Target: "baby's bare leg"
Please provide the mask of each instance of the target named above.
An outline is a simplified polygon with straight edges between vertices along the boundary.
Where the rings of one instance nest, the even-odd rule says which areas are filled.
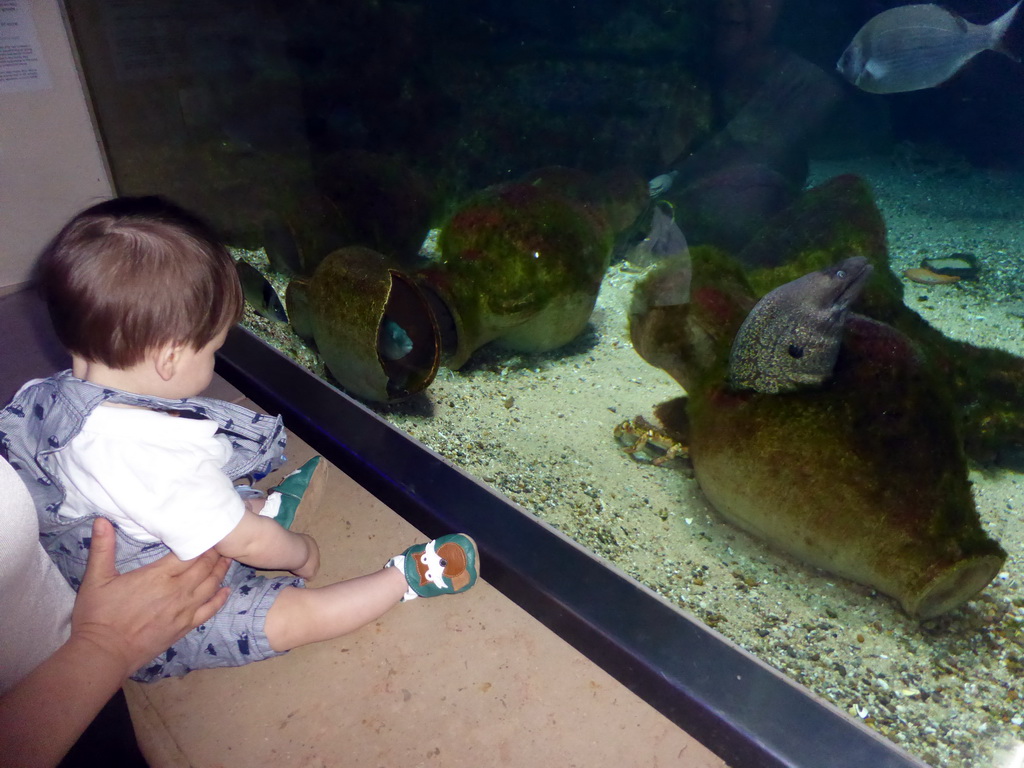
[[[265,630],[270,646],[276,651],[285,651],[302,645],[338,637],[353,631],[380,617],[401,600],[408,587],[404,574],[399,568],[386,568],[371,574],[318,588],[284,588],[267,613]]]

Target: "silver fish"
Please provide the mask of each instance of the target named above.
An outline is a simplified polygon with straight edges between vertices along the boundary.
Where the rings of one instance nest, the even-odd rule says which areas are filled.
[[[850,305],[861,293],[873,268],[864,257],[856,256],[824,269],[809,274],[778,287],[764,296],[754,307],[743,322],[733,342],[729,364],[729,381],[732,387],[768,394],[775,394],[821,384],[831,377],[835,366]]]
[[[1002,47],[1002,39],[1022,0],[1002,15],[987,25],[975,25],[935,4],[917,4],[898,7],[883,12],[870,19],[858,32],[837,62],[837,71],[852,84],[867,92],[882,94],[921,90],[942,84],[956,73],[966,62],[985,49],[998,51],[1016,60],[1016,56]]]

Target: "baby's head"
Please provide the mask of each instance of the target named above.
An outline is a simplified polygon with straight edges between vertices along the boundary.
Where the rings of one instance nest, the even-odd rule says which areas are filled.
[[[204,222],[162,197],[120,197],[95,205],[76,215],[45,248],[37,268],[37,279],[61,344],[73,355],[117,369],[127,369],[142,361],[149,351],[174,342],[199,350],[242,317],[243,298],[233,259]]]

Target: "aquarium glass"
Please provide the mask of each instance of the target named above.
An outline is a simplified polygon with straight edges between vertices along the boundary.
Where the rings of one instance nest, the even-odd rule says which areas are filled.
[[[1022,573],[1024,437],[1024,241],[1024,66],[1024,36],[1007,0],[963,0],[950,6],[819,0],[518,0],[78,1],[66,4],[94,113],[119,194],[164,194],[208,218],[232,245],[249,302],[244,325],[302,365],[356,396],[385,419],[810,690],[934,767],[1024,766],[1024,577]],[[738,352],[731,347],[749,313],[751,324]],[[840,275],[818,271],[852,258]]]

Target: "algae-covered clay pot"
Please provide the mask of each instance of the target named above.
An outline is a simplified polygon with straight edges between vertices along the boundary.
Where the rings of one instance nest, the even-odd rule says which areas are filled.
[[[784,395],[732,392],[723,384],[699,388],[690,393],[691,456],[696,478],[709,501],[727,519],[774,546],[810,564],[874,588],[897,599],[908,615],[925,619],[944,613],[976,595],[997,575],[1006,554],[982,529],[970,490],[966,461],[955,426],[952,401],[936,383],[910,339],[889,326],[855,315],[849,321],[834,378],[822,389]]]
[[[334,251],[325,258],[308,281],[295,280],[288,287],[287,300],[293,325],[298,335],[314,342],[330,372],[346,390],[359,397],[377,401],[400,399],[426,388],[435,377],[440,357],[440,337],[434,315],[421,291],[407,275],[391,268],[383,255],[367,248],[355,246]]]
[[[395,261],[364,247],[346,247],[327,255],[308,279],[293,279],[286,296],[295,333],[318,348],[330,372],[346,389],[365,399],[385,401],[403,398],[430,385],[440,361],[454,370],[462,366],[474,351],[492,340],[519,352],[545,352],[571,342],[586,327],[607,269],[615,230],[643,207],[646,188],[625,173],[611,173],[599,180],[569,169],[549,168],[531,174],[529,182],[515,182],[483,191],[456,210],[439,237],[441,256],[418,272],[401,272],[390,266]]]
[[[610,236],[579,203],[536,184],[514,183],[484,191],[457,210],[443,229],[439,241],[441,256],[438,262],[418,274],[419,283],[447,309],[454,335],[451,355],[444,363],[455,370],[465,363],[472,352],[484,344],[495,340],[509,349],[526,352],[549,351],[570,342],[584,329],[591,315],[605,271],[609,266],[611,247]]]
[[[912,617],[930,618],[955,608],[979,593],[999,571],[1007,554],[985,533],[973,501],[954,400],[941,375],[912,339],[892,326],[856,314],[848,317],[833,375],[821,385],[778,395],[730,388],[728,374],[730,344],[756,297],[726,254],[710,249],[693,249],[691,299],[686,305],[659,305],[679,280],[670,266],[651,272],[638,286],[630,319],[634,346],[649,362],[663,368],[686,387],[690,451],[695,477],[710,502],[726,519],[791,556],[891,595]]]
[[[785,282],[854,254],[864,255],[874,267],[874,273],[860,300],[860,312],[894,327],[911,338],[920,348],[930,364],[942,372],[943,384],[949,388],[962,426],[965,450],[971,460],[987,464],[1005,462],[1015,469],[1020,467],[1020,446],[1024,444],[1024,359],[1000,349],[980,347],[944,336],[904,302],[904,285],[890,268],[884,219],[874,202],[869,184],[853,175],[842,175],[804,192],[792,206],[775,218],[735,258],[735,266],[744,265],[755,298]]]

